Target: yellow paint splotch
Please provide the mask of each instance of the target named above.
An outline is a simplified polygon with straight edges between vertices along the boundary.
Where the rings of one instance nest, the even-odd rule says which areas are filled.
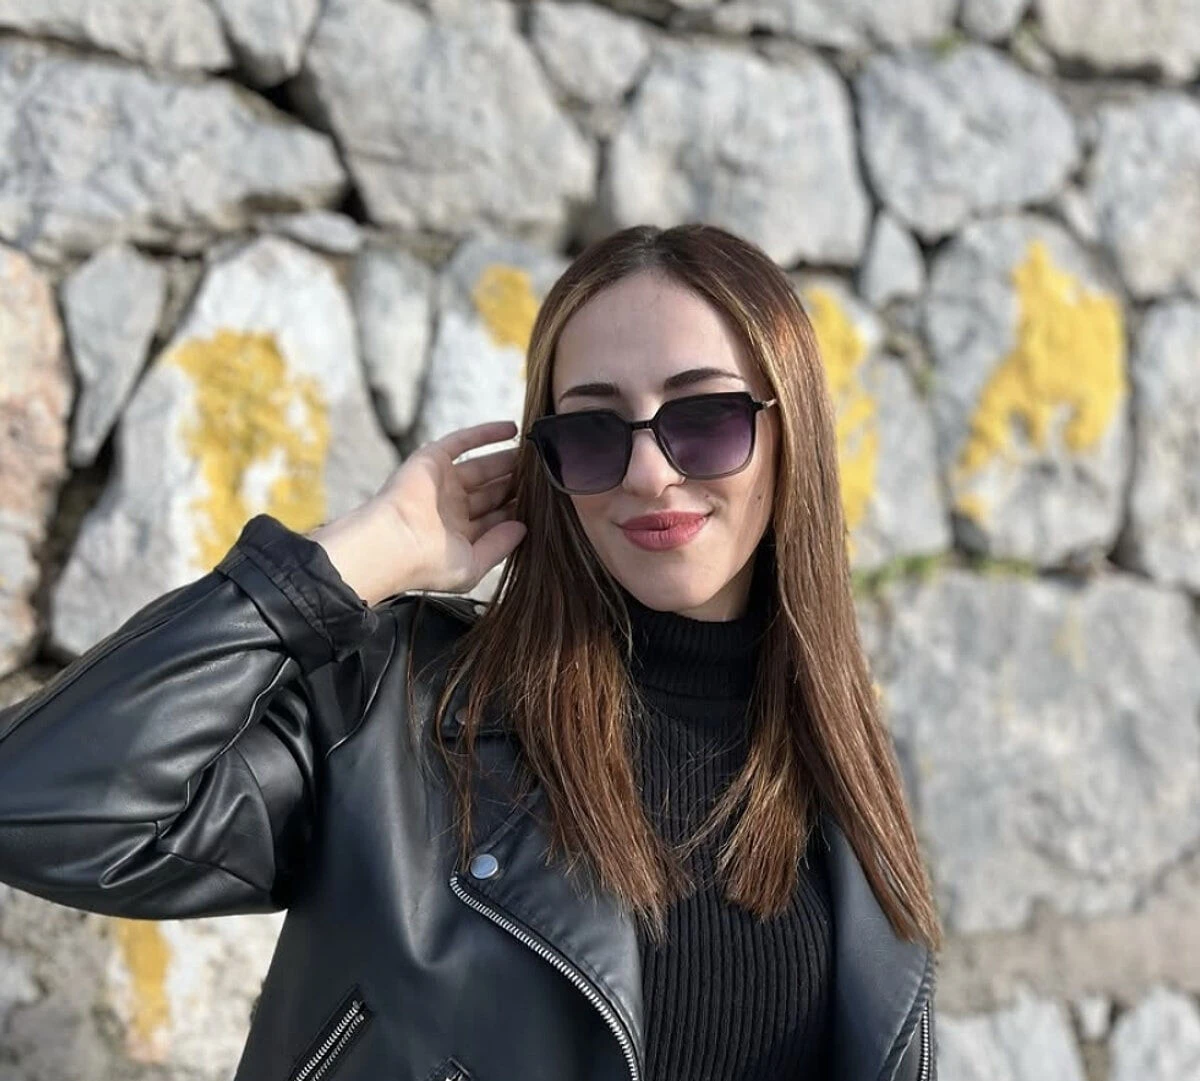
[[[862,368],[868,352],[866,341],[842,303],[831,290],[815,285],[805,290],[806,307],[816,333],[836,414],[836,423],[843,506],[848,529],[851,533],[865,518],[869,504],[875,493],[879,448],[876,401],[864,386]],[[853,542],[851,537],[850,550],[853,559]]]
[[[504,264],[491,264],[484,268],[473,289],[472,298],[476,310],[494,342],[501,346],[515,347],[525,354],[540,305],[530,274],[521,268]]]
[[[306,532],[325,521],[327,505],[323,474],[331,437],[328,407],[317,379],[291,373],[274,333],[220,330],[209,338],[192,338],[173,347],[163,362],[175,364],[188,374],[196,389],[195,421],[184,426],[180,436],[202,471],[207,493],[193,506],[198,525],[197,554],[204,568],[213,567],[226,553],[250,516],[266,512],[297,532]]]
[[[1018,466],[1023,458],[1014,440],[1013,423],[1020,423],[1027,443],[1044,450],[1053,424],[1066,411],[1062,437],[1071,452],[1082,453],[1096,446],[1109,428],[1127,393],[1123,316],[1117,297],[1088,289],[1070,273],[1056,266],[1045,240],[1034,239],[1012,275],[1019,303],[1017,343],[988,379],[971,422],[969,434],[952,473],[956,510],[982,524],[990,510],[979,494],[961,488],[974,474],[998,459]]]
[[[126,1036],[126,1051],[133,1060],[140,1062],[163,1062],[168,1052],[170,1012],[166,988],[166,977],[170,959],[170,950],[156,921],[113,918],[111,925],[130,984],[130,999]]]

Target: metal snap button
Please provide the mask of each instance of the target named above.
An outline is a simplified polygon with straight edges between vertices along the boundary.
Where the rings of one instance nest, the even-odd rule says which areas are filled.
[[[495,856],[489,853],[482,853],[473,857],[470,863],[469,869],[472,876],[478,879],[485,879],[493,876],[499,871],[499,863]]]

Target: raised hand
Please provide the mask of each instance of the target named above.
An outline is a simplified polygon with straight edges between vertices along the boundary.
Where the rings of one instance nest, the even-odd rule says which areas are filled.
[[[490,569],[509,555],[525,536],[526,526],[513,518],[512,475],[519,447],[508,448],[458,463],[454,460],[469,450],[515,436],[517,426],[511,421],[494,421],[455,430],[414,450],[368,502],[348,514],[308,534],[324,546],[343,579],[370,604],[408,590],[468,593]]]

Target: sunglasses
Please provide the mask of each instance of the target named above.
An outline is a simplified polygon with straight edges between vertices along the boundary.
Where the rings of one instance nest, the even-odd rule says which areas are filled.
[[[776,404],[777,399],[758,401],[745,391],[686,396],[664,402],[652,418],[631,423],[610,408],[544,415],[533,422],[525,438],[535,445],[553,487],[568,494],[598,494],[620,485],[631,459],[634,431],[649,428],[669,463],[687,479],[714,479],[735,473],[746,467],[754,452],[757,413]]]

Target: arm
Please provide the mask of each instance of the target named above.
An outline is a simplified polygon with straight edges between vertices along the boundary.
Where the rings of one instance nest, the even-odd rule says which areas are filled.
[[[315,772],[321,756],[357,720],[347,699],[361,680],[329,678],[375,630],[380,616],[343,581],[321,544],[286,528],[268,515],[250,519],[226,557],[209,573],[150,602],[29,698],[0,711],[0,881],[58,903],[99,913],[157,919],[279,910],[287,905],[290,887],[299,869],[313,814]]]

